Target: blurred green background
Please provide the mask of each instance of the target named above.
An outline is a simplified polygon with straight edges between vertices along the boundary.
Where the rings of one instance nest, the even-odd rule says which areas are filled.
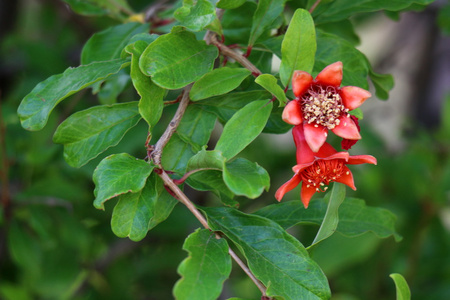
[[[153,230],[139,243],[115,237],[110,228],[110,219],[114,200],[107,203],[105,212],[94,209],[92,174],[101,157],[78,170],[70,167],[64,162],[61,145],[52,144],[52,136],[58,124],[74,111],[98,104],[98,99],[89,90],[76,94],[56,108],[44,130],[37,132],[28,132],[21,128],[16,112],[21,99],[39,82],[72,66],[78,66],[82,46],[92,34],[118,22],[105,17],[85,17],[73,13],[64,2],[56,0],[1,1],[0,8],[0,198],[0,299],[12,300],[31,299],[172,299],[171,289],[179,277],[175,269],[187,254],[181,249],[185,237],[201,225],[179,204],[168,219]],[[378,158],[378,165],[352,168],[358,191],[347,194],[367,200],[367,205],[387,208],[398,216],[397,230],[405,238],[398,244],[391,238],[381,240],[369,233],[352,239],[336,234],[321,244],[312,254],[328,276],[334,300],[373,299],[395,299],[395,287],[388,274],[402,273],[411,287],[413,299],[450,299],[450,39],[445,34],[450,32],[450,5],[448,1],[438,1],[423,11],[395,15],[389,14],[362,15],[353,21],[361,38],[360,49],[368,55],[377,71],[393,73],[397,84],[386,103],[373,98],[362,106],[365,116],[361,123],[363,139],[351,150],[351,154],[371,154]],[[266,205],[275,203],[274,191],[291,176],[291,167],[295,162],[293,143],[289,133],[284,135],[262,135],[243,154],[265,167],[271,176],[271,189],[257,200],[239,199],[242,211],[251,212]],[[225,285],[221,300],[236,296],[258,300],[258,291],[237,266]],[[130,153],[145,158],[146,125],[142,122],[127,134],[125,138],[113,151]],[[311,242],[318,227],[302,226],[290,231],[306,245]],[[187,189],[187,193],[196,204],[219,205],[214,196]],[[128,1],[137,12],[144,9],[150,1]],[[120,96],[119,100],[138,100],[130,85],[130,90]],[[298,199],[299,188],[286,195],[286,199]]]

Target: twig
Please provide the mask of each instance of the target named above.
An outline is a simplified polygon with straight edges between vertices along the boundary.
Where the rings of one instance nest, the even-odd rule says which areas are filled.
[[[165,146],[168,142],[180,123],[181,119],[185,112],[190,101],[189,96],[189,92],[193,84],[189,84],[191,85],[186,86],[183,91],[183,95],[177,110],[174,116],[163,134],[156,144],[152,153],[152,158],[154,163],[160,167],[161,167],[161,159],[162,151]]]
[[[240,54],[234,51],[222,43],[218,41],[216,36],[214,34],[210,39],[211,43],[215,45],[223,55],[227,56],[231,58],[232,58],[244,67],[251,71],[256,77],[263,73],[247,59],[247,58]]]
[[[309,10],[309,13],[312,13],[321,1],[322,0],[315,0],[317,1],[313,4]]]
[[[158,175],[163,179],[165,185],[170,188],[177,197],[180,202],[184,204],[206,229],[211,230],[204,216],[199,212],[195,206],[190,200],[173,181],[164,170]],[[261,292],[263,296],[266,296],[266,288],[254,275],[245,264],[230,247],[228,253],[237,263],[250,278],[255,284]],[[216,238],[221,238],[221,236],[216,232]]]

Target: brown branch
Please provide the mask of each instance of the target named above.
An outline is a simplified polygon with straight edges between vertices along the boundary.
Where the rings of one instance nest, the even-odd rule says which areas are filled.
[[[239,53],[236,52],[217,40],[217,38],[214,34],[210,39],[211,43],[215,45],[224,56],[228,56],[236,61],[244,67],[252,72],[256,77],[263,73],[255,66],[245,57]]]
[[[161,168],[161,159],[162,151],[165,146],[168,142],[173,134],[176,130],[186,110],[190,100],[189,97],[189,92],[193,84],[189,84],[191,85],[186,86],[183,91],[183,95],[177,110],[174,116],[163,134],[156,144],[152,152],[152,156],[153,162]]]
[[[313,4],[309,10],[309,13],[312,13],[321,1],[322,0],[315,0],[317,1]]]
[[[173,181],[164,170],[159,174],[162,179],[167,187],[170,188],[177,197],[180,202],[184,204],[206,229],[211,230],[209,226],[205,217],[204,217],[190,200]],[[230,247],[228,253],[237,263],[250,278],[255,284],[261,292],[263,296],[266,296],[266,288],[254,275],[245,264]],[[216,238],[220,239],[222,237],[216,232]]]

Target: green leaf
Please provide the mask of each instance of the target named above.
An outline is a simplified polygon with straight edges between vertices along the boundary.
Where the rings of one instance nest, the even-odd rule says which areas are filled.
[[[201,31],[216,18],[215,9],[213,4],[206,0],[183,0],[183,6],[177,9],[174,13],[175,19],[179,21],[181,25],[192,31]]]
[[[260,196],[264,189],[268,191],[270,184],[270,177],[266,170],[257,164],[243,158],[238,158],[230,162],[225,163],[223,170],[223,177],[224,181],[230,190],[237,195],[242,195],[252,199],[254,199]]]
[[[367,232],[372,232],[381,238],[386,238],[392,235],[397,242],[402,239],[395,229],[396,216],[388,210],[382,208],[366,206],[364,200],[353,198],[346,198],[339,208],[339,222],[336,231],[348,237],[355,237]],[[276,222],[285,229],[287,229],[298,224],[312,224],[321,225],[327,210],[327,203],[323,198],[310,202],[308,209],[304,208],[300,200],[296,201],[291,201],[270,205],[263,208],[253,213],[272,220]]]
[[[96,197],[94,201],[94,206],[98,209],[104,210],[104,202],[116,196],[130,192],[132,193],[136,193],[143,189],[147,179],[153,169],[153,166],[144,161],[125,153],[109,155],[101,161],[93,173],[93,179],[95,186],[94,194]]]
[[[205,41],[197,41],[193,33],[185,31],[174,31],[159,37],[155,42],[149,45],[142,55],[140,61],[140,67],[143,73],[152,77],[153,82],[164,88],[171,89],[179,89],[201,78],[203,75],[212,70],[213,64],[215,59],[218,55],[217,47],[210,45],[206,45]]]
[[[353,110],[348,112],[349,114],[354,116],[360,120],[362,120],[364,116],[363,113],[363,112],[360,108],[359,106],[358,108],[357,108]]]
[[[267,288],[267,296],[281,296],[286,300],[309,299],[329,299],[331,295],[327,279],[316,263],[310,258],[304,246],[276,223],[268,219],[250,214],[245,214],[235,209],[220,207],[222,208],[202,208],[208,219],[208,223],[212,229],[223,233],[236,245],[246,258],[251,271]]]
[[[196,152],[200,150],[202,147],[208,143],[216,121],[216,116],[213,114],[203,110],[201,108],[194,106],[189,106],[186,111],[177,129],[177,133],[182,140],[191,145]]]
[[[396,299],[399,300],[410,300],[411,298],[411,293],[408,285],[405,279],[402,275],[397,273],[394,273],[389,276],[393,279],[396,286],[396,291],[397,295]]]
[[[367,79],[369,71],[369,66],[366,57],[349,42],[337,36],[326,33],[320,30],[317,30],[317,50],[315,60],[314,71],[315,75],[328,65],[337,61],[341,61],[344,67],[342,85],[345,86],[349,85],[352,86],[357,86],[368,90],[368,84]]]
[[[81,55],[81,64],[84,65],[97,61],[105,61],[120,58],[121,51],[127,44],[131,37],[137,34],[146,32],[149,28],[148,24],[135,23],[131,22],[111,27],[103,31],[94,34],[86,43],[83,48]]]
[[[246,77],[252,73],[248,70],[243,68],[232,68],[224,67],[222,68],[214,69],[214,70],[206,74],[201,78],[195,82],[191,89],[189,94],[192,101],[196,101],[208,98],[214,96],[221,95],[229,92],[233,90],[239,86]]]
[[[188,162],[187,172],[192,170],[209,168],[210,169],[222,170],[226,159],[223,157],[221,152],[216,150],[208,151],[204,148],[192,157],[190,159]]]
[[[335,232],[339,222],[339,217],[338,213],[339,207],[345,199],[345,187],[343,184],[335,182],[332,188],[325,197],[325,201],[329,203],[322,223],[311,246],[310,247],[317,244],[321,241],[329,237]]]
[[[107,13],[107,11],[105,7],[101,7],[98,3],[90,1],[91,0],[62,0],[65,2],[69,4],[71,9],[78,14],[87,15],[87,16],[98,15],[103,15]]]
[[[132,54],[131,70],[130,72],[134,87],[141,97],[139,104],[139,112],[149,125],[151,131],[161,117],[164,106],[163,99],[165,95],[165,90],[153,83],[151,79],[142,73],[139,67],[139,60],[143,52],[149,44],[143,41],[138,41],[126,47],[126,52]]]
[[[233,116],[226,124],[221,136],[218,141],[215,149],[221,151],[224,157],[231,159],[241,151],[257,137],[261,132],[266,124],[272,109],[272,102],[268,102],[268,100],[261,100],[257,101],[254,101],[250,103],[233,115]]]
[[[273,75],[269,74],[262,74],[255,79],[255,82],[260,85],[275,96],[279,101],[280,102],[280,106],[284,106],[287,102],[287,99],[285,94],[282,88],[278,85],[277,80]]]
[[[117,103],[117,99],[118,97],[128,85],[131,79],[129,74],[130,73],[123,69],[116,74],[115,74],[107,78],[106,80],[95,83],[92,89],[96,89],[95,85],[99,85],[100,90],[97,90],[97,96],[100,104],[107,104],[111,105],[112,104]]]
[[[152,173],[149,177],[143,189],[135,193],[127,193],[119,196],[119,200],[113,211],[111,223],[112,231],[119,237],[128,237],[134,241],[140,241],[146,236],[147,232],[167,218],[170,214],[178,201],[169,194],[164,188],[164,184],[157,174]]]
[[[438,14],[437,22],[443,33],[447,35],[450,35],[450,3],[447,3],[447,4],[440,8]]]
[[[289,124],[283,121],[282,118],[283,107],[274,107],[266,125],[266,126],[263,131],[265,133],[271,133],[280,134],[285,133],[292,129],[292,125]]]
[[[301,9],[297,9],[292,18],[287,31],[284,37],[281,50],[282,58],[280,68],[280,78],[283,85],[288,86],[293,74],[294,70],[300,70],[311,73],[314,65],[314,59],[316,52],[317,45],[316,45],[314,21],[308,11]]]
[[[261,35],[266,31],[272,29],[273,24],[276,20],[282,13],[284,9],[285,0],[259,0],[257,8],[253,16],[253,21],[250,36],[248,43],[249,46],[252,47]]]
[[[245,3],[247,1],[245,0],[219,0],[216,5],[218,8],[225,9],[234,9],[239,7]]]
[[[121,140],[127,131],[136,125],[141,118],[138,111],[137,102],[130,102],[120,104],[97,106],[75,113],[61,123],[54,134],[53,142],[64,145],[64,156],[68,164],[77,168],[82,166],[110,147],[117,145]]]
[[[392,75],[388,74],[381,74],[374,72],[372,68],[370,68],[369,73],[370,78],[376,90],[376,95],[379,99],[386,100],[389,98],[389,92],[394,86],[394,80]]]
[[[162,163],[165,169],[182,173],[185,172],[189,158],[202,149],[202,148],[208,142],[215,123],[216,118],[214,114],[205,111],[198,107],[191,105],[189,105],[177,129],[177,132],[172,137],[164,149],[162,156]]]
[[[218,298],[221,292],[224,281],[229,277],[231,270],[231,258],[228,253],[228,243],[223,239],[217,239],[214,233],[206,229],[198,229],[188,237],[183,245],[183,249],[189,253],[189,257],[184,260],[179,266],[178,273],[183,277],[175,283],[174,290],[174,295],[177,300],[190,300],[192,299],[213,300]]]
[[[217,196],[224,205],[232,207],[238,207],[239,203],[232,198],[234,198],[234,194],[226,185],[223,180],[223,176],[222,171],[216,170],[205,170],[190,175],[186,181],[188,185],[195,189],[199,191],[210,191]]]
[[[216,114],[220,121],[225,123],[227,121],[239,110],[249,103],[258,100],[266,100],[270,99],[270,94],[266,91],[260,90],[258,91],[234,92],[229,94],[213,97],[203,101],[196,102],[194,106],[199,105],[203,109],[209,112]]]
[[[253,24],[252,20],[249,16],[255,15],[254,14],[257,6],[255,2],[246,1],[243,5],[238,8],[234,9],[226,9],[223,15],[222,20],[223,33],[226,38],[226,44],[232,44],[236,43],[239,44],[246,44],[250,37],[250,32]]]
[[[355,33],[354,27],[351,21],[347,19],[344,20],[336,22],[325,23],[318,26],[316,28],[328,33],[333,34],[345,39],[353,45],[356,46],[360,44],[360,40],[359,36]]]
[[[51,112],[57,104],[69,96],[87,87],[96,82],[100,81],[117,72],[129,65],[129,61],[124,59],[111,60],[113,61],[97,62],[87,65],[83,65],[76,68],[68,68],[64,73],[52,76],[37,85],[22,101],[18,109],[18,113],[23,127],[28,130],[41,130],[45,125]]]
[[[373,12],[383,10],[394,11],[398,11],[408,7],[413,4],[421,4],[425,5],[431,3],[435,0],[361,0],[357,1],[351,0],[342,0],[338,1],[331,1],[328,3],[318,5],[313,14],[315,18],[316,24],[339,21],[346,19],[351,16],[358,13]]]

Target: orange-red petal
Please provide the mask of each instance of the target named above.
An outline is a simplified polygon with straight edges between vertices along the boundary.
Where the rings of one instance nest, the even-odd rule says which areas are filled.
[[[293,100],[288,103],[285,107],[283,111],[282,116],[283,121],[289,124],[294,125],[298,125],[302,123],[303,121],[301,110],[300,106],[297,100]]]
[[[327,85],[337,87],[339,87],[342,81],[343,75],[343,66],[342,62],[338,61],[325,67],[317,76],[315,80],[316,82],[321,84],[323,85]]]
[[[343,174],[338,178],[337,177],[336,182],[339,182],[344,184],[348,186],[354,190],[356,190],[356,188],[354,184],[354,180],[351,172],[349,168],[348,170],[348,167],[344,166],[343,170]]]
[[[337,125],[333,130],[332,128],[332,132],[341,137],[345,139],[354,140],[362,139],[358,129],[356,125],[352,119],[346,115],[342,115],[339,119],[340,121],[339,125]]]
[[[300,98],[302,94],[306,92],[310,86],[313,81],[313,77],[308,73],[304,71],[295,71],[293,75],[292,82],[292,86],[294,95],[298,98]]]
[[[362,164],[367,163],[376,165],[377,163],[377,162],[376,158],[370,155],[356,155],[354,156],[350,156],[348,160],[347,164]]]
[[[368,91],[358,87],[354,86],[346,86],[341,88],[340,95],[342,99],[344,106],[350,110],[352,110],[360,106],[364,101],[370,97],[371,97],[371,93]]]
[[[311,186],[307,188],[307,184],[303,183],[301,189],[301,200],[305,208],[309,208],[308,207],[310,200],[315,193],[316,192],[316,188]]]
[[[321,125],[317,125],[309,124],[305,123],[303,127],[304,127],[304,131],[305,139],[308,145],[313,152],[318,152],[319,150],[325,142],[326,141],[328,129],[325,127]]]
[[[280,202],[285,194],[295,188],[301,181],[301,177],[297,174],[295,174],[291,179],[284,184],[276,191],[275,198]]]

